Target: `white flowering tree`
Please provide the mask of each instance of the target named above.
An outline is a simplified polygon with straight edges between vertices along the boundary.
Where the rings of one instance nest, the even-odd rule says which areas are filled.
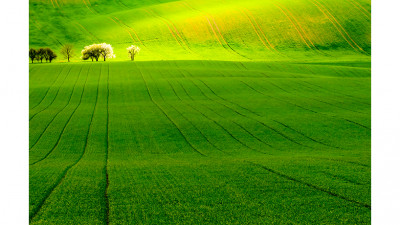
[[[103,44],[99,44],[100,52],[100,54],[103,58],[105,62],[106,60],[106,58],[114,58],[116,57],[114,53],[113,54],[113,49],[111,45],[110,44],[102,43]]]
[[[110,44],[103,43],[101,44],[94,44],[87,46],[86,45],[82,51],[81,50],[82,56],[80,57],[84,60],[91,59],[96,59],[97,62],[100,56],[103,57],[104,61],[106,61],[106,58],[115,58],[115,54],[113,53],[113,49]]]
[[[140,49],[138,46],[132,45],[131,46],[127,48],[128,52],[130,55],[132,62],[134,59],[135,55],[139,53]]]

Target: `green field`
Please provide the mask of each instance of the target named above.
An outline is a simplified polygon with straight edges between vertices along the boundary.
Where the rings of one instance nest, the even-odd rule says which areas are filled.
[[[371,224],[371,129],[370,2],[362,0],[240,1],[158,1],[30,0],[30,47],[52,47],[59,56],[55,63],[30,63],[29,116],[29,206],[30,224]],[[102,42],[111,43],[118,58],[103,62],[82,62],[77,54],[69,64],[57,52],[63,43],[73,43],[78,53],[86,45]],[[142,49],[135,62],[130,61],[125,49],[132,44],[139,45]]]

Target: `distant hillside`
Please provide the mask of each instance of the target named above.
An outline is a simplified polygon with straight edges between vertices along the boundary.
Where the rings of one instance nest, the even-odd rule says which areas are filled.
[[[343,58],[362,57],[369,58],[371,50],[371,5],[369,0],[277,0],[267,1],[259,0],[235,1],[187,0],[182,1],[154,0],[139,1],[117,0],[113,1],[99,0],[30,0],[30,47],[51,47],[58,53],[61,44],[70,43],[75,45],[77,54],[73,61],[78,61],[80,51],[84,46],[94,43],[106,42],[112,45],[117,56],[116,60],[129,60],[126,49],[129,45],[135,44],[143,48],[137,60],[199,59],[234,60],[288,60],[309,59],[329,57]]]

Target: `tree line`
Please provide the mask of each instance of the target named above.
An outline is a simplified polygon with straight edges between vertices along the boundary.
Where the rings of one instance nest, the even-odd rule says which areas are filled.
[[[107,58],[114,58],[116,57],[110,44],[103,43],[99,44],[93,44],[85,47],[81,52],[81,59],[86,60],[91,59],[92,61],[96,60],[97,62],[101,57],[105,62]],[[42,63],[43,59],[50,62],[58,56],[49,48],[42,48],[38,49],[30,48],[29,51],[29,57],[34,64],[34,60],[40,61]],[[61,47],[60,52],[64,57],[66,59],[70,62],[70,58],[74,57],[74,46],[70,44],[66,44]],[[140,49],[138,46],[132,45],[127,48],[129,56],[133,62],[135,56],[139,53]]]

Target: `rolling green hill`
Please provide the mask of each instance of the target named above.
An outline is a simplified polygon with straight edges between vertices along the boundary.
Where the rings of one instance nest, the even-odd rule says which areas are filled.
[[[371,3],[365,0],[260,0],[238,1],[186,0],[182,1],[154,0],[137,1],[121,0],[30,0],[30,48],[50,47],[60,56],[55,63],[34,63],[29,65],[29,214],[30,224],[341,224],[371,224],[371,42]],[[84,46],[103,42],[112,44],[117,57],[106,62],[83,62],[78,55]],[[77,53],[71,63],[66,63],[59,53],[60,45],[72,42]],[[130,61],[125,49],[134,43],[142,49],[135,62]]]
[[[112,44],[117,56],[116,60],[129,60],[125,49],[132,44],[140,46],[142,50],[137,60],[211,59],[219,60],[295,60],[333,58],[344,60],[358,58],[368,59],[371,51],[370,36],[371,17],[369,1],[359,0],[282,0],[262,1],[258,0],[240,1],[214,1],[206,0],[194,1],[190,0],[180,1],[135,1],[119,0],[111,1],[101,0],[97,1],[89,0],[75,1],[51,0],[47,1],[30,0],[30,47],[49,47],[58,50],[63,43],[73,43],[78,53],[84,46],[94,43],[104,42]],[[77,54],[75,61],[80,60]]]

